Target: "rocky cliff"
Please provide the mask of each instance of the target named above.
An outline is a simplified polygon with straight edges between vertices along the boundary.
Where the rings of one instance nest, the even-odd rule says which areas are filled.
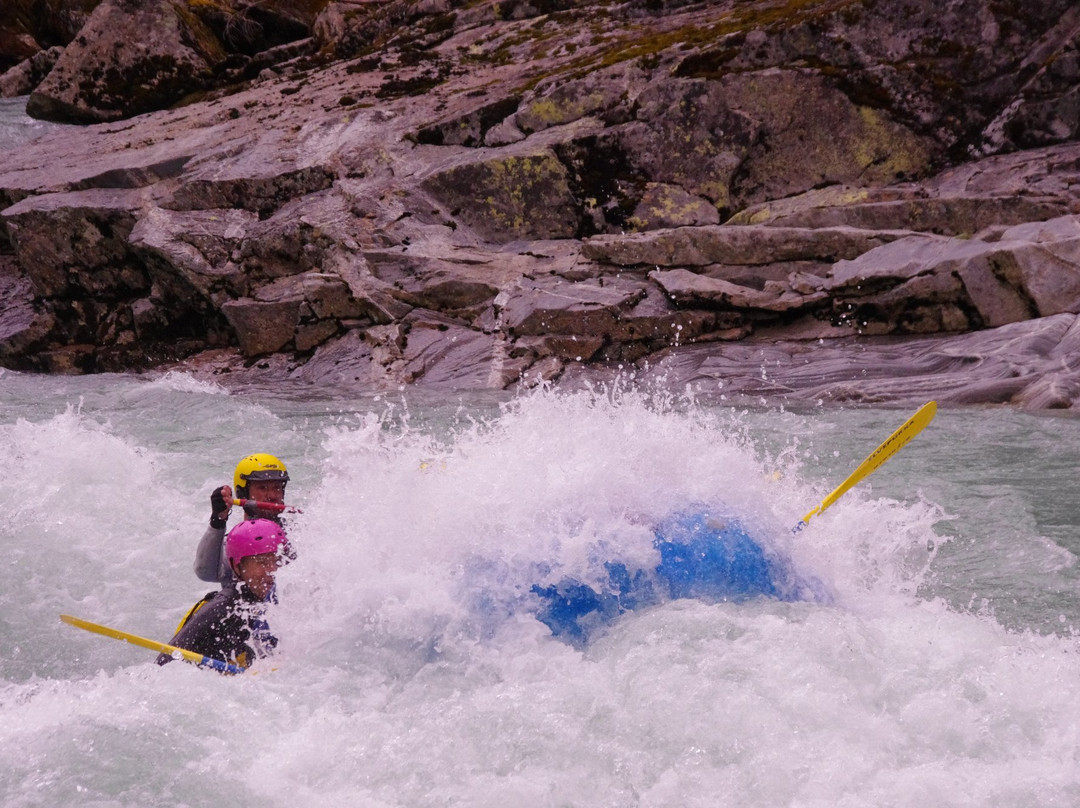
[[[1010,401],[1033,407],[1072,407],[1080,398],[1080,359],[1070,347],[1080,333],[1080,95],[1080,6],[1059,0],[1034,4],[996,0],[730,0],[721,3],[455,2],[448,0],[231,4],[203,0],[102,0],[36,84],[27,107],[32,114],[90,124],[30,143],[0,161],[0,364],[57,373],[139,369],[175,363],[236,378],[258,375],[375,390],[411,384],[440,388],[498,388],[559,378],[566,383],[619,371],[728,393],[814,398]],[[0,78],[0,87],[26,77],[35,54]]]

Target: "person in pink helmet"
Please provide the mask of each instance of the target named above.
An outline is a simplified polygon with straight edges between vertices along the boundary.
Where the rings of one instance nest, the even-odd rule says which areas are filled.
[[[278,644],[265,619],[266,608],[276,601],[275,576],[278,568],[292,557],[284,531],[280,524],[268,519],[254,519],[242,522],[231,530],[225,540],[225,555],[239,585],[211,592],[187,614],[168,644],[243,667],[248,667],[255,659],[270,655]],[[159,665],[168,663],[173,658],[163,653],[157,659]]]

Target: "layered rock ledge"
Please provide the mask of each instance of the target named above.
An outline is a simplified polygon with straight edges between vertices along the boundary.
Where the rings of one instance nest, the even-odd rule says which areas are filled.
[[[1071,357],[1080,303],[1080,121],[1076,99],[1080,13],[1070,2],[1027,4],[966,0],[944,10],[927,2],[577,3],[312,3],[289,36],[264,37],[241,59],[181,2],[103,0],[30,96],[30,112],[105,121],[39,139],[4,155],[0,170],[0,365],[47,372],[101,372],[180,366],[232,380],[272,376],[370,391],[415,385],[438,389],[492,389],[621,373],[735,395],[868,401],[926,398],[1070,409],[1080,400],[1080,376]],[[170,35],[158,46],[192,51],[153,97],[77,79],[96,71],[133,8]],[[163,56],[151,45],[110,64],[125,76]]]

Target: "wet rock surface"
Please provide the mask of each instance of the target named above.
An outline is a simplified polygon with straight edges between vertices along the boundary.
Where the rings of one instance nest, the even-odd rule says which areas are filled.
[[[46,41],[12,50],[0,88],[32,75],[30,58],[45,72],[28,100],[29,113],[91,124],[29,142],[0,160],[0,364],[43,372],[96,372],[181,366],[232,383],[273,377],[360,389],[495,389],[552,381],[568,384],[620,374],[731,395],[867,401],[927,398],[1068,409],[1080,394],[1071,354],[1080,302],[1080,167],[1075,70],[1080,13],[1071,3],[907,2],[653,4],[388,2],[323,2],[205,7],[167,0],[105,0],[84,10],[85,22],[57,56]],[[162,33],[136,49],[132,24]],[[126,80],[153,74],[136,89]]]

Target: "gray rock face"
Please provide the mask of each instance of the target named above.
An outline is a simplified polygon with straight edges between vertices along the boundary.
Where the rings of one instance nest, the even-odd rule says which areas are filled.
[[[781,398],[800,402],[912,403],[935,399],[944,404],[1009,403],[1028,409],[1068,409],[1077,406],[1079,360],[1076,353],[1080,322],[1075,314],[1063,314],[1039,320],[951,337],[936,335],[909,339],[850,337],[821,342],[753,339],[723,345],[721,350],[702,345],[667,352],[638,374],[641,382],[676,379],[702,396],[737,401],[741,398]]]
[[[924,0],[783,6],[769,3],[657,4],[389,2],[232,3],[218,16],[174,0],[103,0],[30,98],[31,113],[101,122],[26,144],[0,162],[0,364],[55,373],[137,369],[173,364],[238,380],[267,372],[309,383],[381,389],[401,386],[492,388],[624,373],[709,386],[726,394],[874,400],[937,395],[951,401],[1009,401],[1029,407],[1072,407],[1080,384],[1069,357],[1080,307],[1080,146],[1076,139],[1076,7],[1064,0],[1033,4],[964,0],[945,9]],[[156,31],[152,44],[133,32]]]

